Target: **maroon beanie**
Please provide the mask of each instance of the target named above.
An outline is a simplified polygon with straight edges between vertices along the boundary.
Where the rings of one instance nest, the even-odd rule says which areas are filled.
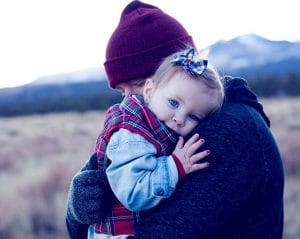
[[[122,13],[119,24],[113,33],[108,43],[106,51],[106,60],[104,65],[110,86],[113,88],[118,84],[130,81],[136,79],[143,79],[153,75],[164,58],[188,46],[195,47],[192,38],[181,24],[177,20],[163,12],[162,10],[154,6],[138,1],[133,1],[125,7]]]

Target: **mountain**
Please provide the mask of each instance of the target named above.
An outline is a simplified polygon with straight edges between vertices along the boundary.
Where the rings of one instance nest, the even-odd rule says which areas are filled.
[[[300,72],[300,42],[278,41],[272,41],[255,34],[246,34],[227,41],[221,40],[210,46],[206,49],[203,50],[208,53],[209,62],[223,75],[229,74],[232,75],[238,75],[247,78],[254,75],[267,75],[271,74],[281,76],[288,73],[295,72]],[[68,73],[44,76],[31,83],[31,84],[64,84],[95,81],[96,82],[106,80],[104,69],[98,68],[87,69]]]
[[[283,76],[282,75],[293,72],[300,72],[300,42],[274,41],[269,40],[254,34],[249,34],[234,38],[228,41],[219,41],[209,47],[208,52],[209,52],[208,57],[209,61],[217,68],[222,75],[228,74],[233,75],[239,75],[247,78],[256,75],[266,75],[270,74]]]
[[[99,68],[90,68],[88,69],[82,70],[66,73],[51,75],[43,76],[32,82],[31,85],[53,84],[67,84],[72,83],[89,82],[93,82],[102,81],[106,80],[105,74],[103,69]]]
[[[300,88],[299,84],[300,66],[300,42],[276,41],[272,41],[253,34],[236,37],[228,41],[219,41],[212,45],[207,49],[209,62],[211,62],[222,75],[231,75],[244,77],[257,86],[256,91],[262,95],[272,95],[280,93],[281,95],[298,94]],[[106,109],[111,105],[121,100],[121,95],[109,88],[103,69],[98,69],[93,68],[79,71],[42,77],[29,84],[19,87],[0,89],[0,116],[13,116],[23,114],[44,113],[51,112],[76,110],[81,111],[93,109]],[[270,74],[272,79],[272,84],[269,83]],[[280,77],[284,75],[289,75],[289,77]],[[291,87],[287,90],[283,87]],[[263,77],[267,75],[269,78]]]
[[[104,79],[100,81],[85,81],[62,84],[63,83],[56,84],[52,82],[35,84],[30,84],[20,87],[8,88],[0,89],[0,116],[12,116],[28,114],[69,111],[82,111],[100,109],[106,109],[111,105],[121,100],[121,94],[116,91],[111,90]]]

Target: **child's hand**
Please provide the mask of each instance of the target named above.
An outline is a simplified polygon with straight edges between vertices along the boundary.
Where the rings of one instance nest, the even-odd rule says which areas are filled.
[[[195,133],[185,144],[183,137],[180,136],[179,140],[177,143],[175,150],[174,150],[172,155],[174,155],[179,160],[183,167],[186,175],[187,174],[188,174],[205,168],[209,166],[209,163],[205,162],[206,163],[196,163],[200,160],[206,157],[210,152],[209,150],[205,150],[198,153],[196,153],[200,146],[204,144],[204,140],[203,139],[199,139],[199,135]]]

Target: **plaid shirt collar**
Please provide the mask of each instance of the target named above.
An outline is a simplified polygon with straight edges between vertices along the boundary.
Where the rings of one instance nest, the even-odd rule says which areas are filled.
[[[127,129],[144,137],[157,148],[157,155],[166,155],[172,152],[178,139],[178,135],[173,131],[165,126],[150,110],[145,104],[142,96],[136,95],[131,95],[124,98],[124,100],[119,104],[113,105],[107,112],[104,122],[104,127],[97,140],[95,149],[97,153],[97,158],[105,161],[100,163],[101,167],[105,167],[107,159],[105,153],[107,145],[112,134],[121,128]]]

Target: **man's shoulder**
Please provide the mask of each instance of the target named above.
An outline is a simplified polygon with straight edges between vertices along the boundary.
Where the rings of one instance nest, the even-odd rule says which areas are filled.
[[[227,103],[222,107],[221,111],[213,115],[202,122],[194,129],[193,133],[199,133],[204,138],[207,143],[206,145],[211,148],[216,152],[220,153],[219,157],[228,157],[233,154],[237,157],[244,155],[244,157],[258,156],[260,152],[264,150],[261,141],[262,138],[265,144],[276,148],[273,137],[265,121],[257,111],[253,108],[244,104],[238,103]]]
[[[220,111],[213,114],[202,121],[199,124],[196,128],[196,130],[204,130],[202,131],[211,130],[221,132],[229,131],[232,132],[243,132],[251,130],[254,128],[258,128],[258,126],[262,126],[268,128],[268,127],[263,118],[255,109],[250,106],[241,103],[237,103],[225,102]]]

